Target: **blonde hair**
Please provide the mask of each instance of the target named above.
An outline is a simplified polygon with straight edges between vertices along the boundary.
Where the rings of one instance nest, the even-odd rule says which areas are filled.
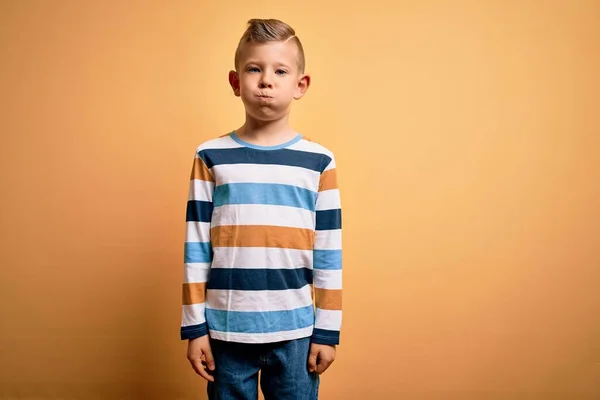
[[[264,43],[276,41],[293,41],[296,45],[298,49],[298,65],[300,73],[304,73],[305,65],[305,57],[303,47],[293,28],[287,24],[277,19],[249,19],[248,26],[241,38],[236,49],[234,62],[237,70],[241,51],[244,45],[248,43]]]

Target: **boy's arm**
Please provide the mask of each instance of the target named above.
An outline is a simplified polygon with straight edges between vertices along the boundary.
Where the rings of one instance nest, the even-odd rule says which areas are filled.
[[[189,339],[194,339],[208,334],[205,316],[205,298],[206,288],[212,257],[212,249],[210,239],[210,224],[213,207],[214,180],[198,150],[195,155],[190,178],[189,195],[187,203],[184,254],[184,270],[182,290],[182,316],[180,336],[182,340]]]
[[[313,255],[313,268],[316,314],[315,328],[312,337],[312,343],[335,345],[339,344],[342,315],[342,251],[341,210],[340,195],[338,187],[335,160],[332,154],[331,160],[321,175],[316,205],[316,224],[315,241]]]

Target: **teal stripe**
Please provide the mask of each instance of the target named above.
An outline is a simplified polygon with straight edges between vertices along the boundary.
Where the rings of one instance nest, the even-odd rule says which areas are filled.
[[[312,341],[313,343],[320,344],[337,345],[340,341],[340,331],[327,330],[323,329],[316,328],[313,330]]]
[[[342,269],[342,250],[313,250],[313,268],[316,269],[331,270],[335,270]]]
[[[213,196],[213,202],[215,207],[231,204],[262,204],[287,206],[306,209],[311,211],[315,210],[317,192],[291,185],[264,183],[235,183],[230,184],[219,185],[215,188]]]
[[[201,157],[204,162],[209,169],[219,165],[247,164],[251,160],[252,164],[265,165],[284,165],[304,168],[321,173],[325,170],[326,166],[329,165],[332,159],[325,154],[312,152],[286,149],[281,149],[269,151],[263,151],[246,147],[232,148],[221,149],[217,148],[205,149],[198,152],[198,156]]]
[[[291,310],[260,312],[251,312],[229,311],[219,310],[207,308],[205,313],[208,326],[210,330],[226,332],[247,333],[273,333],[290,330],[301,329],[311,326],[314,322],[314,310],[312,306],[309,306]]]

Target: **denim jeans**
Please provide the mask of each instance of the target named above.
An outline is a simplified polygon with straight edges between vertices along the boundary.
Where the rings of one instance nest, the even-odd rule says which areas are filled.
[[[227,342],[211,339],[211,346],[216,368],[212,373],[216,382],[208,382],[208,400],[258,400],[258,375],[260,370],[260,384],[265,400],[318,400],[319,376],[308,372],[308,358],[310,346],[310,338],[305,338],[273,343],[259,344],[251,344]]]

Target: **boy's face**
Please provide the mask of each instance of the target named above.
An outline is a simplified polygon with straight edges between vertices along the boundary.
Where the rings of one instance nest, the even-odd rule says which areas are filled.
[[[242,49],[236,71],[230,71],[229,80],[235,95],[241,97],[247,113],[254,118],[263,121],[279,119],[289,113],[292,101],[301,98],[305,93],[310,83],[310,77],[300,72],[298,62],[298,48],[294,42],[247,43]]]

